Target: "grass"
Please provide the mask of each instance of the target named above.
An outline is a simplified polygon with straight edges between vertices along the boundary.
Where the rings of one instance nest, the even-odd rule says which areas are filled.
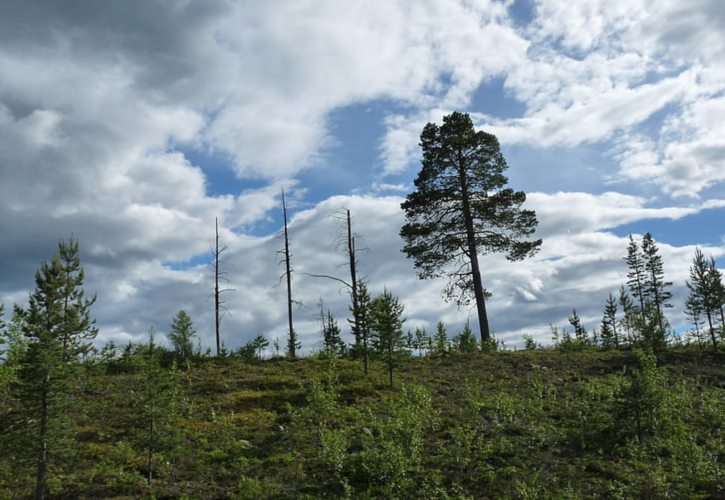
[[[635,353],[629,351],[560,353],[554,349],[409,359],[396,371],[396,388],[389,389],[385,367],[373,363],[370,377],[363,377],[361,362],[342,359],[332,364],[326,359],[272,360],[249,364],[234,358],[199,360],[176,374],[178,386],[171,411],[157,420],[158,443],[154,448],[154,482],[146,483],[148,441],[137,401],[146,381],[138,368],[90,366],[74,392],[63,462],[51,456],[51,496],[58,498],[304,498],[377,497],[458,498],[715,498],[724,496],[725,366],[721,355],[682,350],[666,352],[654,372],[645,372]],[[0,498],[23,498],[32,491],[32,456],[19,451],[0,456]],[[12,449],[11,434],[0,439]]]

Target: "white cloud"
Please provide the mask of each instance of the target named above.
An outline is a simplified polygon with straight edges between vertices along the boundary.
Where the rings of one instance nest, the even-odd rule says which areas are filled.
[[[96,310],[104,337],[122,340],[143,335],[152,323],[162,332],[178,308],[189,308],[206,340],[210,340],[209,272],[204,266],[177,271],[164,264],[184,262],[209,250],[215,216],[223,222],[222,235],[230,250],[227,263],[236,293],[227,295],[232,316],[226,320],[227,343],[235,347],[258,333],[284,333],[284,291],[273,286],[280,272],[274,260],[280,241],[234,233],[273,219],[282,186],[290,190],[292,205],[305,206],[305,188],[292,178],[303,169],[313,169],[334,142],[327,125],[331,111],[374,99],[397,103],[385,120],[386,133],[379,143],[384,175],[405,174],[415,159],[420,129],[455,109],[466,109],[481,83],[500,79],[508,96],[525,104],[525,115],[507,120],[492,120],[485,108],[473,110],[476,121],[508,141],[545,147],[616,140],[621,180],[653,182],[672,195],[695,196],[723,182],[724,88],[722,10],[716,0],[693,2],[584,2],[538,1],[532,26],[517,27],[506,12],[512,2],[450,0],[304,3],[287,0],[275,2],[145,2],[132,10],[105,3],[58,6],[56,2],[22,3],[0,10],[0,242],[0,288],[6,300],[20,300],[32,286],[33,271],[54,249],[59,237],[79,236],[90,289],[100,294]],[[488,256],[486,282],[496,294],[490,306],[498,332],[515,332],[563,317],[573,301],[596,300],[620,276],[622,239],[603,231],[620,224],[650,218],[678,218],[721,202],[707,199],[695,206],[654,208],[631,194],[532,193],[529,203],[538,210],[545,245],[539,258],[516,265]],[[352,209],[369,251],[361,256],[361,268],[377,290],[387,285],[405,301],[410,321],[432,324],[439,319],[459,325],[469,313],[445,306],[439,299],[440,282],[418,282],[396,236],[401,222],[398,197],[337,197],[314,193],[323,202],[295,215],[292,227],[297,276],[295,293],[309,305],[298,313],[305,343],[315,337],[313,304],[323,294],[338,315],[346,315],[346,296],[329,283],[303,277],[302,272],[342,273],[343,258],[334,251],[335,222],[327,216],[344,205]],[[230,157],[238,175],[265,180],[261,185],[223,196],[209,196],[205,165],[193,165],[176,149],[183,145]],[[361,186],[359,192],[399,192],[402,180],[387,184],[377,177],[375,186]],[[688,249],[666,248],[680,271]],[[657,113],[666,114],[661,123],[642,126]]]
[[[696,197],[702,190],[725,181],[725,96],[716,98],[699,100],[686,106],[681,115],[670,117],[663,127],[661,140],[657,142],[645,139],[623,144],[621,176],[633,180],[648,180],[661,186],[665,191],[674,195]]]

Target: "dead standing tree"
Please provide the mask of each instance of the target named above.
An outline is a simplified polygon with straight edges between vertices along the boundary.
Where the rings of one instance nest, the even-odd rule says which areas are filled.
[[[226,245],[220,245],[218,225],[218,218],[215,218],[215,240],[213,248],[211,252],[214,259],[214,289],[215,321],[216,351],[217,358],[221,353],[221,339],[220,330],[221,314],[222,310],[227,311],[223,304],[225,303],[221,298],[222,293],[234,290],[229,288],[223,289],[220,288],[220,281],[229,282],[225,272],[220,271],[221,258],[223,253],[229,249]]]
[[[293,325],[293,316],[292,305],[293,305],[291,281],[292,273],[287,214],[284,190],[282,190],[282,201],[284,225],[284,249],[277,253],[282,255],[285,266],[285,272],[281,278],[286,278],[287,288],[287,304],[289,329],[287,351],[287,355],[291,358],[295,358],[299,345]]]
[[[361,282],[357,275],[357,257],[356,236],[352,230],[352,223],[350,209],[345,209],[344,215],[334,215],[339,220],[343,220],[344,236],[338,235],[337,248],[343,247],[351,277],[349,282],[338,277],[329,275],[304,273],[312,277],[330,279],[339,282],[348,289],[351,301],[350,309],[354,318],[350,321],[355,341],[353,353],[362,356],[364,363],[364,373],[368,375],[368,338],[367,315],[361,303],[359,289]]]

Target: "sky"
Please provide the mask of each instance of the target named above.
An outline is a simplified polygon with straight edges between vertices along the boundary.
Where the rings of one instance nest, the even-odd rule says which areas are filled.
[[[261,333],[284,344],[286,333],[286,289],[280,281],[281,189],[286,192],[290,217],[295,327],[306,353],[320,348],[319,301],[322,297],[347,334],[348,296],[335,281],[310,277],[306,273],[346,277],[345,258],[339,247],[341,212],[350,209],[360,249],[358,268],[374,294],[388,288],[405,306],[406,328],[433,328],[440,319],[454,335],[468,318],[476,325],[475,309],[445,303],[440,296],[445,280],[418,280],[398,233],[404,221],[400,206],[420,167],[419,135],[424,125],[455,111],[469,112],[477,128],[496,134],[508,163],[510,186],[528,193],[526,207],[536,210],[543,246],[536,257],[514,264],[497,255],[481,255],[484,285],[494,294],[487,306],[494,335],[511,347],[521,346],[524,333],[550,343],[550,324],[564,326],[573,307],[589,329],[600,325],[605,299],[626,281],[626,237],[651,232],[657,240],[674,297],[667,319],[680,331],[688,326],[683,310],[688,270],[696,245],[725,268],[725,13],[721,0],[408,0],[132,1],[0,2],[0,301],[25,304],[41,261],[52,258],[60,239],[79,238],[88,294],[98,294],[92,312],[99,328],[97,343],[143,341],[151,325],[163,336],[177,310],[188,310],[204,346],[213,346],[214,319],[210,257],[215,218],[219,219],[228,289],[221,333],[226,347],[234,349]]]

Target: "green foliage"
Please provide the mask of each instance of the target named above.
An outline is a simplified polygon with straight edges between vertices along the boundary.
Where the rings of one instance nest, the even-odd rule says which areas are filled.
[[[370,303],[370,325],[372,345],[375,352],[384,362],[388,368],[389,382],[391,388],[393,384],[393,374],[395,365],[403,358],[405,341],[402,329],[402,324],[406,320],[402,319],[403,307],[399,302],[398,298],[394,296],[386,289],[382,294],[376,296]]]
[[[662,352],[667,345],[669,324],[664,314],[664,309],[672,307],[671,301],[672,295],[668,288],[673,284],[665,280],[662,259],[655,241],[650,233],[646,233],[643,237],[640,246],[630,234],[626,260],[629,269],[627,285],[634,301],[629,303],[623,302],[627,298],[620,294],[620,303],[623,307],[628,327],[636,332],[635,339],[645,347],[658,353]]]
[[[78,256],[78,242],[72,238],[68,244],[61,240],[58,246],[58,253],[48,262],[43,262],[35,276],[36,289],[30,296],[27,314],[23,312],[23,327],[28,343],[20,368],[17,394],[22,403],[22,413],[28,416],[30,425],[36,427],[37,440],[34,445],[37,451],[37,469],[36,496],[44,496],[48,488],[49,456],[62,457],[68,450],[66,412],[68,404],[69,387],[76,373],[75,366],[78,355],[88,350],[83,341],[96,336],[94,321],[90,318],[90,307],[95,299],[85,300],[83,289],[83,272]]]
[[[588,334],[586,330],[581,323],[581,320],[578,315],[575,308],[572,311],[572,315],[569,316],[568,320],[574,330],[574,335],[577,342],[583,346],[587,346],[589,342]]]
[[[422,355],[426,355],[431,353],[433,344],[431,336],[429,336],[424,328],[420,327],[416,327],[415,331],[415,335],[412,344],[412,349],[416,350]]]
[[[364,281],[360,280],[357,284],[357,304],[350,308],[355,320],[350,321],[353,334],[355,341],[350,354],[354,359],[358,359],[362,358],[364,363],[364,369],[366,376],[368,373],[368,362],[370,347],[371,298],[367,286]]]
[[[664,279],[663,263],[656,242],[650,233],[646,233],[642,239],[642,253],[644,257],[644,266],[646,277],[644,291],[647,297],[649,325],[645,332],[649,347],[659,353],[666,347],[667,339],[667,330],[668,324],[664,314],[664,309],[673,307],[671,303],[672,293],[667,289],[673,284]]]
[[[90,315],[90,307],[95,303],[96,295],[89,299],[85,299],[85,293],[83,288],[84,272],[80,262],[78,239],[71,237],[68,242],[60,241],[57,255],[59,259],[62,272],[61,277],[60,292],[63,300],[62,309],[62,320],[60,325],[59,332],[63,346],[63,354],[64,360],[74,359],[87,353],[92,346],[86,342],[95,338],[98,331],[93,320]]]
[[[322,326],[322,331],[323,351],[333,353],[337,355],[343,355],[346,351],[346,346],[342,339],[340,327],[329,309],[325,313],[323,301],[320,299],[320,319]]]
[[[434,344],[433,352],[436,356],[440,356],[444,355],[448,352],[450,348],[450,344],[445,326],[443,322],[439,321],[436,326],[436,332],[433,338],[433,346]]]
[[[26,313],[17,303],[14,307],[11,321],[0,328],[0,344],[4,347],[0,352],[0,391],[8,387],[15,381],[17,372],[24,358],[28,345],[28,341],[24,336],[26,317]]]
[[[371,414],[370,426],[364,434],[362,444],[363,448],[359,455],[355,470],[355,484],[361,483],[369,495],[397,496],[406,490],[411,491],[414,485],[413,477],[420,467],[426,434],[434,419],[431,396],[427,390],[421,387],[403,388],[400,396],[388,402],[383,415]]]
[[[467,320],[461,333],[453,337],[452,342],[452,350],[460,353],[469,354],[478,351],[479,346],[478,342],[471,329],[469,321]]]
[[[535,341],[532,335],[526,334],[523,335],[524,343],[524,348],[527,350],[532,350],[536,349],[540,347]]]
[[[555,348],[560,351],[565,352],[574,352],[583,350],[586,346],[586,344],[570,334],[566,329],[560,329],[555,325],[549,325],[552,333],[552,340]]]
[[[698,334],[700,326],[706,326],[711,340],[713,349],[717,351],[717,337],[716,333],[717,319],[717,313],[723,309],[723,289],[722,278],[713,258],[707,260],[700,249],[696,248],[695,255],[690,270],[690,279],[685,283],[690,291],[687,299],[686,306],[688,314],[692,319]],[[701,323],[701,319],[706,320],[706,324]]]
[[[629,431],[641,442],[645,437],[653,435],[663,428],[668,416],[666,412],[667,390],[663,373],[657,366],[657,360],[653,354],[638,350],[637,354],[638,366],[631,379],[629,387],[624,391],[621,410],[622,420],[620,430],[625,432]]]
[[[616,316],[618,307],[617,301],[611,293],[610,293],[607,299],[604,311],[601,328],[601,346],[605,349],[619,348],[619,339]]]
[[[179,388],[175,366],[170,369],[162,369],[155,341],[153,328],[149,332],[149,342],[146,349],[139,354],[141,368],[140,372],[142,385],[139,391],[133,394],[132,400],[136,410],[138,437],[139,447],[145,450],[147,483],[150,487],[157,472],[157,466],[159,462],[170,463],[178,443],[178,433],[175,426],[176,408]]]
[[[193,352],[193,340],[196,335],[196,331],[193,327],[192,320],[188,313],[184,310],[179,310],[173,319],[170,327],[169,338],[179,359],[183,362],[187,362],[191,359]]]
[[[397,391],[380,382],[386,371],[380,363],[371,364],[371,377],[363,377],[358,361],[334,356],[260,360],[251,365],[236,357],[194,360],[183,373],[173,370],[173,355],[155,346],[151,357],[148,345],[134,345],[93,359],[93,369],[70,379],[64,423],[65,443],[55,444],[49,471],[49,493],[58,498],[516,498],[721,498],[723,478],[725,400],[720,382],[725,375],[720,354],[688,349],[665,351],[656,365],[651,354],[640,362],[633,351],[583,351],[564,355],[550,348],[485,355],[410,357],[396,374]],[[0,422],[0,498],[28,497],[33,493],[35,450],[27,444],[36,436],[32,427],[11,427],[20,423],[21,400],[14,398]],[[155,415],[157,441],[150,447],[148,416]],[[150,489],[147,484],[149,450],[154,480]],[[162,410],[169,396],[171,411]],[[176,388],[165,393],[166,381]],[[642,432],[636,431],[639,412]]]

